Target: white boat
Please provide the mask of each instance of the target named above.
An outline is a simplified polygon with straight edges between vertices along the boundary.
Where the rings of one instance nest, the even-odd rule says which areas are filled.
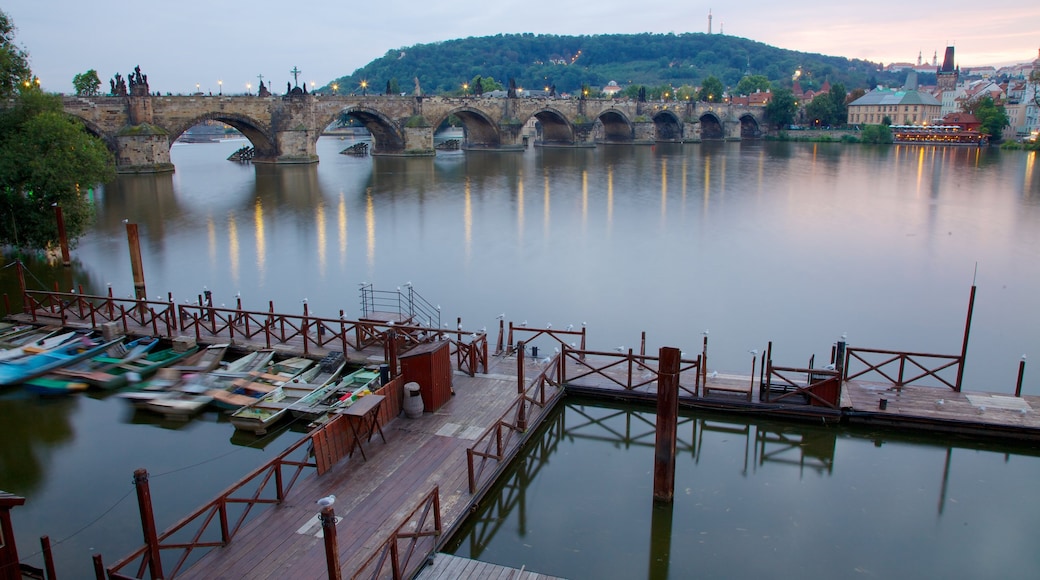
[[[312,382],[321,370],[321,366],[307,359],[289,360],[271,366],[275,374],[266,374],[256,377],[256,381],[265,382],[273,386],[270,391],[250,401],[231,414],[230,421],[237,429],[252,432],[257,435],[263,435],[274,425],[289,416],[288,408],[302,397],[323,386]],[[279,364],[285,364],[282,374],[277,374]],[[252,385],[243,385],[242,388],[249,389]],[[330,375],[326,381],[331,380],[335,375]],[[215,398],[221,395],[211,393]]]

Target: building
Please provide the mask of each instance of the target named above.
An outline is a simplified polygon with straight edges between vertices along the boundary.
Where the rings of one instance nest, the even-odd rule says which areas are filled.
[[[943,65],[936,69],[937,81],[937,87],[939,91],[943,91],[954,90],[957,86],[960,74],[959,68],[954,65],[954,47],[949,45],[946,49]]]
[[[865,124],[880,124],[887,118],[890,123],[905,125],[923,125],[930,124],[941,117],[942,104],[932,95],[914,90],[895,90],[878,88],[865,94],[848,105],[848,124],[854,125]]]
[[[611,80],[604,88],[603,86],[602,92],[608,97],[613,97],[617,93],[623,90],[616,81]]]

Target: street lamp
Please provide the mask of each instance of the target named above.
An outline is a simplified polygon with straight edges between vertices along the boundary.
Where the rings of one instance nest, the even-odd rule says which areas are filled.
[[[218,80],[218,95],[222,96],[222,80]]]
[[[333,82],[332,87],[334,94],[338,94],[338,84]]]
[[[247,91],[246,95],[251,95],[251,83],[247,83],[246,85]]]
[[[362,88],[363,96],[367,96],[367,87],[368,85],[367,80],[362,80],[360,84],[361,88]]]
[[[200,83],[196,83],[196,94],[202,93],[201,92],[200,87]]]
[[[468,83],[463,83],[462,87],[463,89],[463,93],[464,95],[468,95],[468,90],[469,86]]]

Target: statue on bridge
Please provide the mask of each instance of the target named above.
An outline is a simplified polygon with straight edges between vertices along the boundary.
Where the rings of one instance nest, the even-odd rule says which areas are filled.
[[[129,76],[130,96],[148,96],[150,93],[147,80],[147,75],[142,75],[139,65],[134,67],[134,72]],[[123,94],[127,94],[124,87]]]
[[[113,96],[127,96],[127,89],[125,81],[119,73],[116,73],[115,77],[110,80],[110,88],[111,86],[110,94]]]
[[[415,86],[414,91],[414,95],[416,96],[420,96],[423,94],[422,93],[419,80],[417,76],[415,77],[414,78],[414,84]]]
[[[268,97],[272,95],[269,90],[265,85],[262,79],[261,79],[258,91],[258,97]]]

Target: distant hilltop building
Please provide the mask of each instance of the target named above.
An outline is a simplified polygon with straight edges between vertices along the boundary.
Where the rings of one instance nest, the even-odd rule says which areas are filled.
[[[603,86],[602,92],[609,97],[613,97],[617,93],[623,90],[616,81],[611,80],[604,88]]]

